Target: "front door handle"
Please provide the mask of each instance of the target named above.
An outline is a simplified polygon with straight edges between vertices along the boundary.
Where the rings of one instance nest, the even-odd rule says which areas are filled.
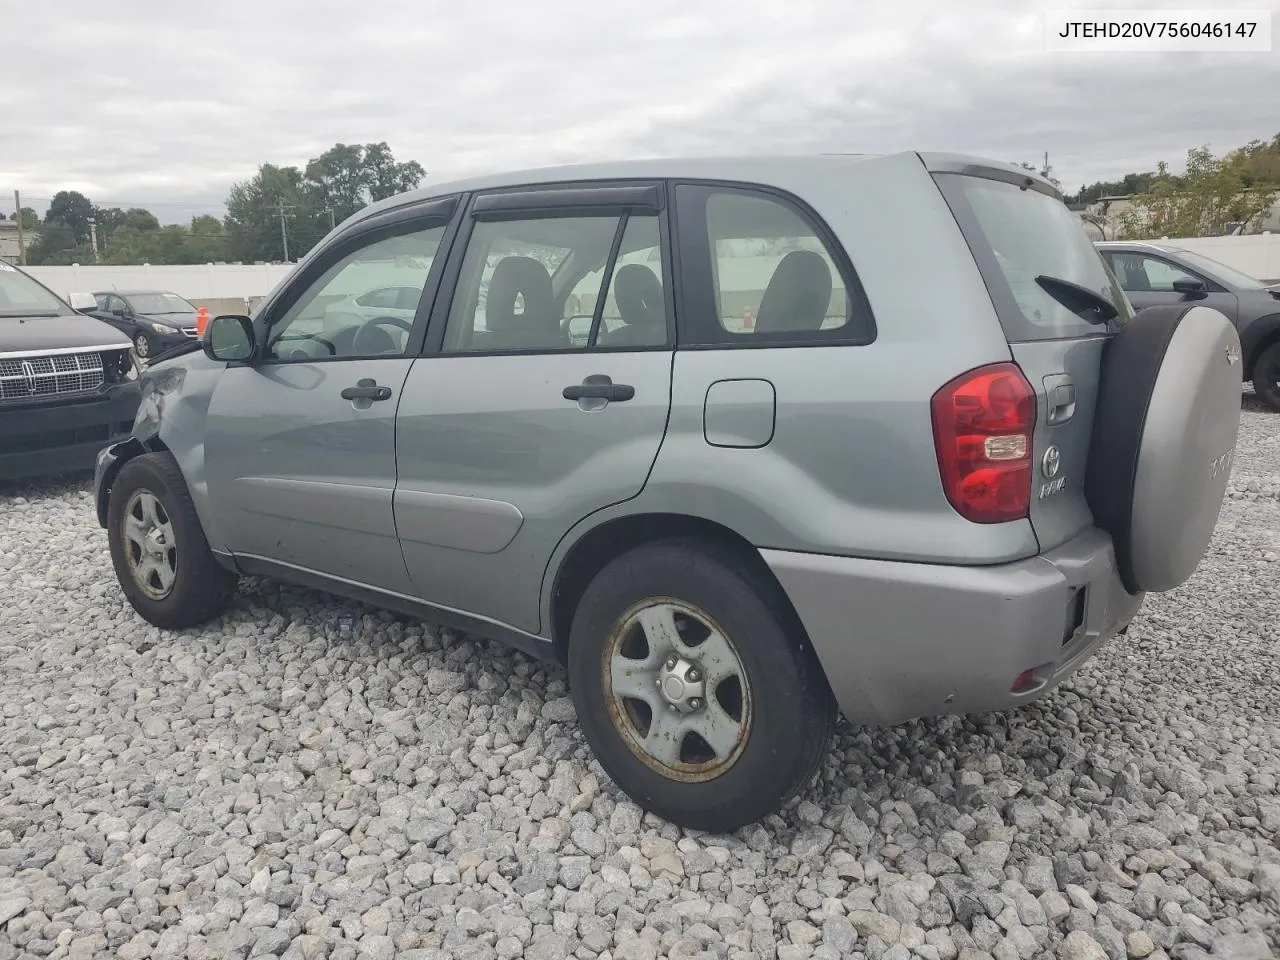
[[[614,384],[608,375],[589,375],[581,384],[568,386],[563,389],[562,394],[565,399],[577,401],[588,399],[595,399],[616,402],[628,401],[634,397],[636,391],[632,385],[622,384]]]
[[[390,387],[377,385],[375,380],[371,378],[362,378],[353,386],[343,389],[340,395],[344,400],[352,400],[383,401],[391,398],[392,392]]]

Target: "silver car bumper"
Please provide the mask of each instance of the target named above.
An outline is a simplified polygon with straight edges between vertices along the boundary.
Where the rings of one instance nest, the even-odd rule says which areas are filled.
[[[1053,551],[1014,563],[982,567],[943,566],[762,550],[761,554],[783,586],[806,629],[843,713],[854,723],[892,724],[920,716],[978,712],[1007,708],[1042,696],[1077,670],[1102,643],[1125,628],[1139,609],[1144,596],[1128,594],[1119,580],[1111,539],[1107,533],[1093,528]]]

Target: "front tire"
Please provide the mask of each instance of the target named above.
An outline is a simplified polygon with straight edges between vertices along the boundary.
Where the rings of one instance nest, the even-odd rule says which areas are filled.
[[[643,545],[613,560],[591,581],[574,616],[569,645],[570,686],[584,734],[603,768],[638,805],[682,827],[728,833],[775,811],[809,783],[829,749],[838,712],[817,659],[776,586],[743,562],[732,550],[689,540]]]
[[[136,334],[133,343],[135,352],[139,359],[146,360],[151,355],[150,343],[145,334],[140,332]]]
[[[1274,412],[1280,412],[1280,340],[1266,348],[1256,359],[1253,369],[1252,381],[1256,395],[1262,404]]]
[[[160,628],[179,629],[194,626],[212,619],[224,610],[238,578],[216,561],[208,545],[180,468],[170,454],[162,452],[142,455],[124,464],[112,484],[108,506],[108,536],[113,568],[129,604],[149,623]]]

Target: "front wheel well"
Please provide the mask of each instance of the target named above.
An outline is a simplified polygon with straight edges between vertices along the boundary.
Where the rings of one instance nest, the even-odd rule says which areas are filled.
[[[1262,355],[1273,346],[1280,342],[1280,324],[1266,336],[1251,350],[1252,355],[1249,359],[1244,379],[1251,381],[1256,374],[1256,366]]]
[[[119,444],[122,454],[109,468],[96,492],[97,501],[95,507],[99,525],[105,529],[107,523],[107,514],[110,491],[115,478],[125,463],[147,453],[169,452],[168,448],[158,436],[151,436],[146,438],[131,437]]]
[[[604,523],[586,533],[569,551],[557,572],[553,587],[551,606],[551,632],[556,657],[562,664],[567,663],[568,643],[573,618],[582,597],[595,574],[613,559],[643,544],[676,539],[690,540],[728,551],[750,569],[757,582],[771,593],[797,636],[805,636],[801,622],[781,585],[754,545],[730,528],[706,519],[687,515],[662,513],[627,516]]]

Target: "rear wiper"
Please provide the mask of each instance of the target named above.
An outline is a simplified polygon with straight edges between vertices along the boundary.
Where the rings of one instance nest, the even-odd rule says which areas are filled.
[[[1111,301],[1091,289],[1067,280],[1045,275],[1040,275],[1035,278],[1038,285],[1065,307],[1079,314],[1083,319],[1092,324],[1103,324],[1119,316],[1119,311]]]

